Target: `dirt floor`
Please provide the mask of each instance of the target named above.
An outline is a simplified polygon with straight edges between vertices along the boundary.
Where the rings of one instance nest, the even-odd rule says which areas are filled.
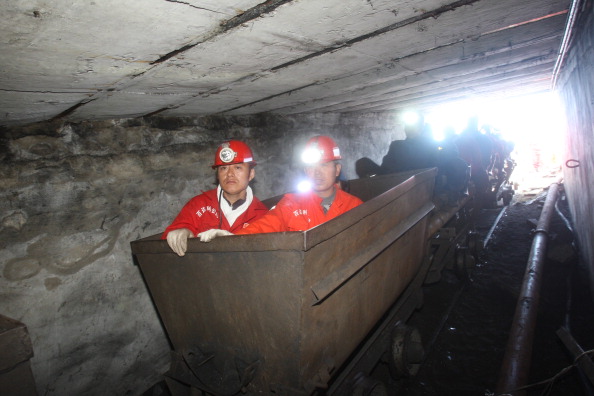
[[[501,207],[483,210],[476,229],[483,240],[490,235],[468,280],[461,278],[452,271],[444,271],[441,282],[425,287],[423,307],[408,322],[420,330],[426,349],[426,358],[416,375],[396,381],[388,380],[388,393],[396,395],[495,395],[509,333],[531,248],[535,225],[540,216],[548,186],[555,181],[558,175],[550,173],[541,175],[517,190],[512,203],[506,208],[497,225],[489,235],[493,222],[501,212]],[[551,220],[546,260],[543,272],[529,383],[534,385],[527,390],[527,395],[592,395],[594,391],[592,386],[575,367],[571,368],[573,360],[556,333],[561,327],[567,328],[577,342],[585,351],[594,348],[594,304],[587,280],[587,272],[581,265],[573,245],[573,238],[565,220],[558,213],[554,213]],[[566,219],[570,218],[564,193],[561,188],[557,208]]]

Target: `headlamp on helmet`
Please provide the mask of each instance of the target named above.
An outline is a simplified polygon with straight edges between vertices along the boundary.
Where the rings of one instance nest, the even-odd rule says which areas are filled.
[[[250,163],[254,166],[256,163],[253,158],[252,150],[243,142],[235,140],[231,140],[221,144],[216,151],[214,161],[212,168],[216,168],[223,165],[228,165],[242,163]]]
[[[301,157],[302,161],[306,164],[311,164],[320,162],[321,157],[322,159],[322,154],[320,150],[315,148],[306,148],[303,152]]]
[[[302,154],[301,159],[304,164],[308,165],[327,162],[341,159],[340,150],[334,140],[327,136],[316,136],[309,139]]]

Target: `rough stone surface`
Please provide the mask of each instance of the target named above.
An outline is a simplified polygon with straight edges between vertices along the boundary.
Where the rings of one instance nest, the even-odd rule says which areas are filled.
[[[590,6],[579,21],[574,32],[574,41],[566,58],[560,81],[560,90],[566,110],[567,127],[565,160],[575,160],[580,162],[578,167],[564,167],[563,173],[572,215],[574,221],[582,257],[590,268],[591,290],[594,290],[594,219],[592,208],[594,203],[594,185],[591,180],[594,173],[594,115],[593,111],[594,93],[594,9]],[[578,162],[572,161],[569,165],[576,165]]]
[[[251,146],[258,163],[254,190],[259,197],[266,198],[292,190],[300,170],[296,164],[297,152],[306,139],[316,134],[329,134],[337,140],[342,149],[344,178],[355,178],[354,161],[364,155],[380,162],[391,140],[405,137],[395,115],[387,113],[361,115],[317,114],[306,116],[275,116],[129,119],[67,124],[53,122],[3,129],[0,134],[0,173],[3,185],[0,195],[0,312],[27,324],[35,351],[32,363],[39,395],[112,395],[139,394],[153,384],[168,367],[169,345],[138,269],[133,263],[129,245],[130,241],[162,232],[188,199],[215,186],[214,171],[210,168],[216,146],[225,139],[242,139]]]
[[[0,14],[5,18],[0,26],[0,70],[0,125],[21,125],[65,116],[70,121],[127,118],[158,114],[169,117],[269,113],[285,114],[331,112],[372,112],[409,108],[428,108],[452,101],[499,97],[502,90],[511,95],[547,90],[571,0],[507,0],[491,1],[469,0],[179,0],[112,0],[90,1],[54,0],[0,1]],[[43,143],[38,150],[49,149]]]

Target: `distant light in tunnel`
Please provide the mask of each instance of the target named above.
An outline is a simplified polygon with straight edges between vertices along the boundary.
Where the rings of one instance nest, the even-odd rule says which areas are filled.
[[[541,94],[520,97],[494,103],[484,108],[480,115],[480,125],[488,124],[499,130],[502,136],[517,143],[528,142],[558,142],[564,128],[563,111],[557,96],[553,93],[545,93]]]
[[[472,115],[467,110],[467,106],[453,105],[447,105],[433,111],[426,115],[425,119],[430,126],[435,140],[442,141],[445,137],[448,130],[452,131],[456,134],[460,134],[464,129],[468,119]]]
[[[460,102],[435,109],[425,116],[432,129],[434,138],[439,141],[445,138],[445,132],[449,129],[458,134],[463,131],[469,118],[474,115],[478,116],[479,128],[487,126],[506,141],[513,142],[515,147],[512,156],[518,163],[518,174],[522,172],[539,172],[538,161],[543,167],[539,170],[559,168],[563,153],[563,138],[565,131],[565,125],[563,108],[557,94],[550,92],[526,96],[509,98],[495,101],[475,101],[464,103]]]
[[[403,113],[402,118],[405,124],[409,125],[413,125],[419,121],[420,117],[419,113],[418,113],[414,111],[407,111]]]
[[[557,96],[553,93],[542,93],[533,95],[493,101],[458,103],[451,105],[446,105],[436,109],[427,114],[426,119],[431,126],[436,140],[442,140],[448,128],[453,130],[457,135],[463,131],[469,118],[474,115],[478,116],[480,126],[490,126],[505,139],[519,144],[539,142],[546,144],[559,144],[564,128],[564,124],[562,108]]]
[[[563,138],[565,131],[564,111],[557,95],[553,93],[534,95],[512,99],[493,107],[491,111],[483,114],[484,121],[496,127],[500,131],[502,138],[515,143],[514,154],[519,163],[518,170],[527,173],[560,167],[563,154]]]

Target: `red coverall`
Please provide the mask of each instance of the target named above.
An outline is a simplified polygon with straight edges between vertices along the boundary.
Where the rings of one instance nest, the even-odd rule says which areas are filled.
[[[195,235],[201,232],[211,229],[222,229],[234,233],[244,227],[249,223],[261,217],[268,212],[268,208],[254,196],[252,202],[245,212],[239,216],[231,227],[223,214],[222,218],[222,222],[219,218],[220,210],[217,198],[217,189],[211,189],[193,198],[184,206],[171,225],[166,228],[161,238],[166,239],[169,232],[176,229],[187,228]]]
[[[259,220],[252,222],[245,228],[240,229],[236,234],[240,235],[247,234],[292,231],[303,231],[316,226],[334,218],[363,203],[360,199],[337,188],[335,198],[327,213],[325,215],[321,205],[322,199],[313,192],[298,194],[287,194],[280,200],[278,204]]]

